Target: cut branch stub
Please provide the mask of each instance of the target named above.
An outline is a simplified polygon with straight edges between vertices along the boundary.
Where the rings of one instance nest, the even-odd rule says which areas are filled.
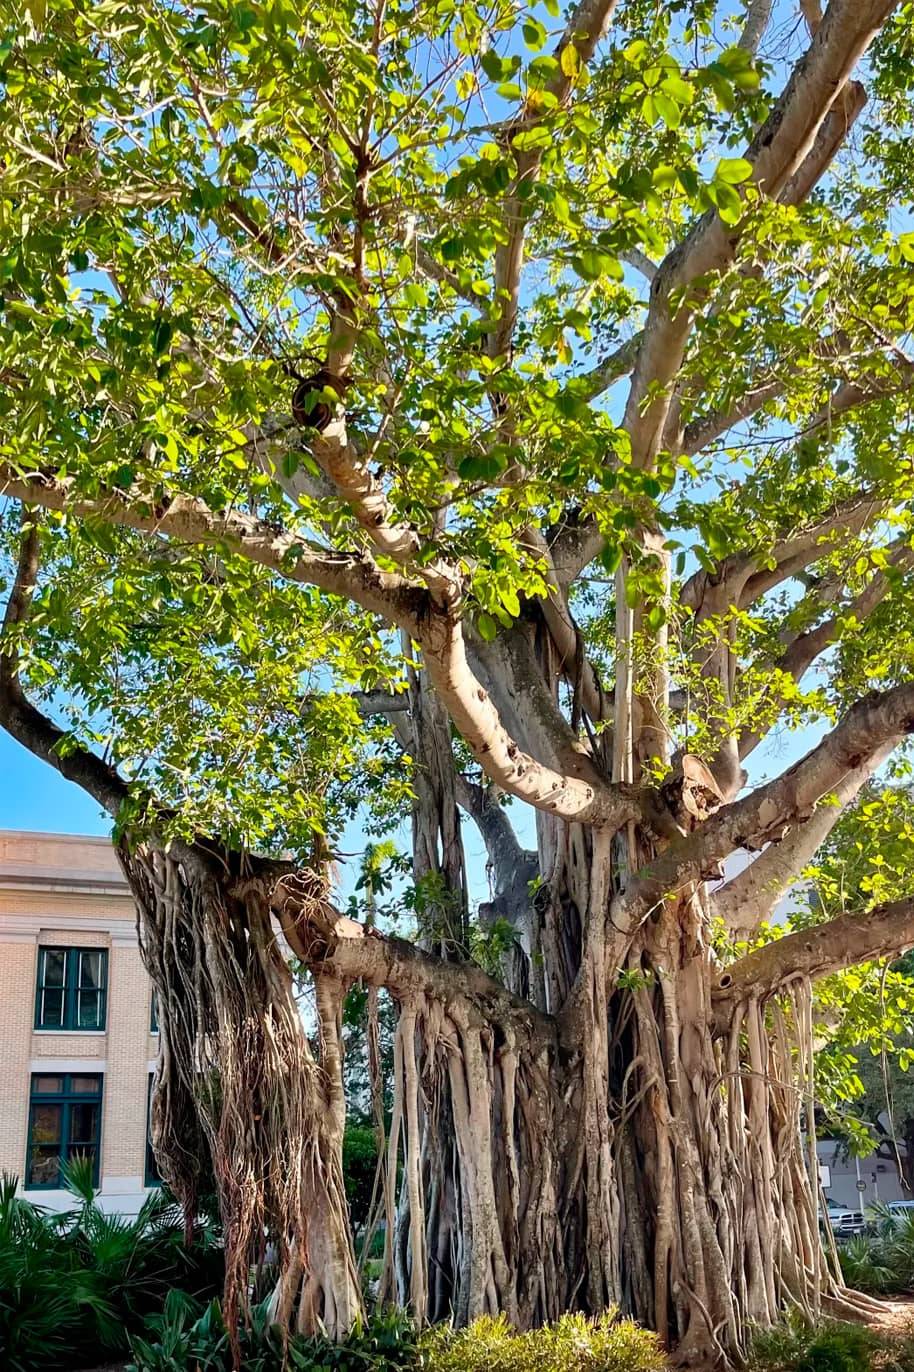
[[[665,804],[683,832],[691,831],[717,811],[726,799],[709,768],[695,755],[683,753],[671,774],[660,786],[660,792]]]

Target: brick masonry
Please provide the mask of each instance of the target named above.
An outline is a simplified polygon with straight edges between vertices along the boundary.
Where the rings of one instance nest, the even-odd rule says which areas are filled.
[[[144,1183],[148,1072],[158,1050],[157,1036],[150,1034],[151,987],[138,948],[134,905],[108,840],[0,830],[0,1170],[23,1176],[26,1158],[30,1080],[33,1070],[104,1072],[100,1180],[104,1208],[133,1214],[146,1194]],[[108,996],[105,1032],[35,1031],[33,1027],[38,950],[40,945],[101,947],[108,948]],[[30,1194],[42,1205],[58,1208],[69,1204],[65,1192],[41,1190]]]

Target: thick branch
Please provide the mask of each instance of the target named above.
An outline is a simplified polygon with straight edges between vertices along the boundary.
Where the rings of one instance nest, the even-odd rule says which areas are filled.
[[[726,968],[719,978],[718,1009],[753,996],[764,998],[776,992],[795,979],[819,978],[868,960],[897,956],[914,946],[914,896],[880,906],[865,914],[847,913],[810,929],[790,934],[749,954]]]
[[[508,883],[513,875],[533,857],[520,844],[505,810],[498,802],[497,792],[473,782],[464,773],[456,773],[456,792],[458,804],[473,819],[484,841],[489,860],[495,872],[496,884],[499,888]]]
[[[140,492],[107,492],[95,497],[80,496],[71,478],[18,473],[0,465],[0,477],[5,493],[23,501],[157,535],[164,532],[188,543],[223,545],[289,580],[307,583],[350,599],[405,629],[422,647],[430,675],[450,715],[487,775],[503,789],[535,806],[569,819],[606,824],[621,823],[641,813],[636,788],[618,788],[558,772],[522,751],[503,726],[496,708],[468,665],[460,622],[454,615],[433,611],[425,594],[397,575],[381,572],[370,560],[349,554],[334,554],[315,547],[299,536],[238,511],[213,512],[197,497],[174,496],[154,504]]]
[[[855,704],[821,743],[774,781],[722,809],[694,833],[673,841],[664,853],[640,870],[628,887],[613,900],[609,916],[617,931],[632,933],[666,895],[713,875],[715,866],[737,849],[757,850],[784,837],[796,825],[811,817],[817,806],[833,794],[848,775],[899,743],[914,730],[914,682],[880,693],[872,693]]]
[[[738,43],[739,47],[753,55],[757,53],[759,47],[770,19],[773,6],[773,0],[751,0],[748,5],[743,29]]]
[[[814,147],[816,135],[854,67],[896,4],[892,0],[832,0],[823,22],[770,115],[745,155],[753,167],[751,182],[767,197],[779,198]],[[664,431],[674,381],[681,366],[697,303],[673,305],[673,297],[698,280],[731,264],[740,235],[739,225],[728,229],[715,212],[705,214],[683,243],[667,255],[652,285],[649,314],[625,412],[625,426],[631,436],[634,461],[642,466],[653,459]],[[646,403],[650,389],[657,391],[654,399]]]
[[[312,880],[303,873],[278,881],[271,898],[271,905],[290,947],[312,971],[350,982],[361,981],[370,986],[384,987],[398,1000],[407,1000],[418,995],[431,997],[446,1008],[461,1002],[474,1007],[488,1021],[509,1022],[541,1041],[552,1042],[556,1033],[552,1021],[520,997],[513,995],[475,963],[445,961],[400,938],[390,937],[339,914],[315,891]]]
[[[615,827],[641,814],[641,798],[637,787],[611,784],[601,779],[591,759],[582,752],[567,758],[579,773],[560,772],[525,753],[504,727],[497,708],[469,665],[461,624],[455,617],[436,613],[425,622],[416,636],[422,648],[428,673],[454,723],[486,774],[503,790],[536,807],[569,820]]]
[[[3,621],[0,658],[0,725],[25,748],[59,772],[64,778],[79,785],[114,817],[129,794],[127,786],[115,769],[66,734],[26,698],[20,682],[18,635],[28,618],[39,570],[39,535],[37,523],[24,511],[25,524],[17,570],[10,593]]]
[[[388,715],[406,712],[410,709],[409,697],[405,691],[397,693],[377,689],[372,691],[354,692],[353,697],[361,715],[368,717],[374,715]]]
[[[808,819],[794,827],[782,840],[772,842],[747,867],[714,893],[712,900],[713,913],[727,928],[744,937],[753,935],[799,878],[846,808],[885,759],[891,749],[890,745],[878,751],[861,766],[846,773],[825,803],[818,805]]]
[[[813,664],[841,635],[843,626],[850,619],[863,623],[881,603],[891,588],[891,576],[881,570],[874,574],[865,589],[837,613],[811,629],[796,635],[785,643],[782,656],[771,667],[798,683]],[[891,550],[889,564],[898,574],[914,565],[914,549],[903,543]],[[766,736],[766,731],[749,729],[745,731],[739,738],[739,758],[744,761]]]
[[[382,572],[368,557],[343,553],[337,554],[318,547],[296,533],[237,510],[212,511],[200,498],[185,495],[167,496],[157,503],[144,492],[108,490],[92,497],[81,495],[73,479],[46,473],[20,473],[7,464],[0,464],[0,492],[17,500],[154,535],[167,534],[185,543],[224,547],[291,580],[316,585],[327,592],[344,597],[414,633],[426,595],[397,574]]]
[[[870,492],[861,491],[839,504],[809,527],[777,538],[771,548],[737,552],[724,559],[713,572],[699,571],[686,582],[680,592],[680,603],[697,612],[701,611],[711,592],[715,606],[732,604],[745,608],[774,587],[819,559],[852,535],[858,534],[884,510],[884,502]]]

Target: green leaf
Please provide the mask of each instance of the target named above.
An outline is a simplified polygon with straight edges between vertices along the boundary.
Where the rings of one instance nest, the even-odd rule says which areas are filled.
[[[522,26],[522,34],[526,46],[533,51],[538,51],[544,46],[547,39],[547,32],[543,24],[532,16],[528,16]]]
[[[604,275],[609,275],[618,280],[622,278],[624,274],[621,265],[617,259],[595,248],[590,248],[581,252],[572,260],[572,264],[579,275],[588,280],[597,280]]]
[[[653,96],[654,109],[668,127],[673,129],[678,128],[681,122],[681,111],[677,103],[669,96],[660,91],[656,91]]]
[[[495,621],[489,614],[482,612],[477,616],[477,628],[483,640],[487,642],[493,641],[497,634],[497,625]]]
[[[563,74],[571,80],[576,76],[581,67],[580,56],[577,48],[572,42],[564,46],[560,55],[560,64]]]
[[[504,456],[495,451],[465,456],[458,464],[458,474],[462,479],[473,482],[493,480],[502,474],[507,464]]]
[[[519,151],[523,151],[546,148],[551,146],[553,139],[553,135],[549,128],[539,123],[531,129],[523,130],[512,139],[512,146]]]
[[[753,172],[753,165],[744,158],[726,158],[720,160],[714,174],[714,179],[729,185],[738,185],[749,179]]]
[[[429,298],[427,289],[422,283],[416,282],[409,282],[404,286],[402,294],[404,299],[409,306],[415,308],[421,308],[428,304]]]

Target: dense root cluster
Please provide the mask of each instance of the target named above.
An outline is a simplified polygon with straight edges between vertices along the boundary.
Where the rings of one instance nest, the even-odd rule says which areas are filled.
[[[708,914],[698,891],[667,904],[630,939],[607,1006],[605,968],[618,951],[604,918],[612,890],[612,844],[598,836],[586,849],[563,848],[564,882],[574,877],[585,942],[560,1015],[526,1013],[516,997],[481,994],[473,980],[423,984],[408,960],[400,969],[384,940],[361,938],[364,948],[383,955],[384,982],[397,1003],[392,1116],[385,1130],[376,1032],[372,1035],[376,1125],[385,1134],[371,1233],[384,1221],[385,1252],[378,1296],[407,1305],[421,1323],[504,1311],[518,1327],[532,1327],[574,1308],[595,1312],[617,1303],[657,1330],[684,1362],[733,1361],[746,1351],[751,1323],[770,1324],[785,1311],[859,1313],[867,1302],[843,1289],[835,1256],[822,1248],[814,1141],[812,1003],[809,981],[799,977],[778,993],[729,1001],[724,1020],[712,1004],[719,971],[707,942]],[[145,846],[121,855],[140,908],[143,951],[159,992],[162,1041],[153,1119],[155,1144],[168,1178],[192,1215],[203,1184],[200,1143],[210,1158],[226,1230],[227,1310],[230,1320],[243,1313],[250,1265],[273,1243],[280,1268],[273,1313],[288,1327],[346,1329],[361,1309],[342,1183],[341,1150],[344,1122],[340,1010],[351,976],[336,964],[345,933],[362,931],[330,911],[316,877],[286,877],[271,891],[275,873],[232,870],[226,856],[195,847],[175,855]],[[270,918],[271,902],[314,972],[319,1034],[315,1059]],[[559,901],[541,902],[538,939],[553,937]],[[375,972],[369,1002],[375,1016],[380,972]]]
[[[277,1311],[286,1322],[308,1330],[322,1322],[331,1330],[347,1330],[360,1310],[359,1290],[351,1254],[341,1167],[342,1111],[334,1108],[341,1089],[312,1055],[286,963],[271,926],[268,895],[276,875],[248,867],[233,854],[196,845],[164,851],[156,846],[122,844],[118,854],[138,905],[141,947],[159,999],[160,1045],[152,1115],[153,1143],[164,1174],[191,1218],[195,1213],[209,1162],[224,1225],[226,1268],[225,1312],[230,1329],[245,1311],[251,1264],[266,1259],[270,1247],[284,1275],[277,1294]]]

